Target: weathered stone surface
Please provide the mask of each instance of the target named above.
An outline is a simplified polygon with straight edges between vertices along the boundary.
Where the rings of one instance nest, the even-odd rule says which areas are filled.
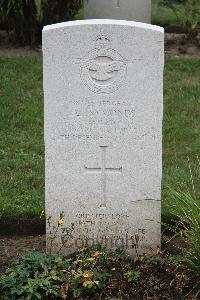
[[[84,0],[84,11],[85,19],[113,19],[128,20],[147,23],[151,23],[151,0]]]
[[[43,33],[45,120],[46,185],[46,211],[48,216],[52,216],[52,223],[56,224],[59,214],[63,210],[65,214],[63,226],[70,226],[74,224],[73,236],[64,252],[68,254],[76,250],[78,246],[102,243],[112,248],[121,247],[133,256],[139,253],[153,253],[160,245],[160,209],[162,166],[163,65],[163,51],[164,37],[162,28],[145,24],[125,21],[103,20],[89,20],[64,23],[44,27]]]

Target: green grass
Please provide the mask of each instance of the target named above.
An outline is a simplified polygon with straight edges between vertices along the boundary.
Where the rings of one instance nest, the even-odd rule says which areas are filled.
[[[1,103],[0,108],[0,198],[0,215],[7,217],[31,216],[37,215],[44,205],[44,166],[43,127],[43,106],[42,83],[42,72],[41,61],[35,57],[2,58],[0,60],[0,99]]]
[[[196,191],[196,196],[199,200],[200,192],[199,184],[200,180],[199,173],[198,157],[200,153],[200,97],[199,99],[200,91],[200,71],[199,73],[200,58],[171,58],[166,60],[164,83],[164,109],[163,136],[164,145],[163,162],[163,169],[164,173],[163,180],[163,214],[167,214],[168,211],[165,205],[167,198],[165,187],[170,186],[181,191],[193,193],[190,171],[191,167]],[[190,161],[190,167],[188,161],[188,157]]]
[[[159,4],[160,0],[153,0],[152,3],[152,24],[163,26],[175,24],[176,26],[178,23],[178,21],[176,17],[172,11],[171,9],[165,7],[161,7]]]
[[[39,215],[44,206],[44,155],[43,132],[43,105],[42,82],[42,65],[40,57],[1,57],[0,60],[0,139],[0,216],[7,218],[32,217]],[[164,142],[164,153],[163,157],[164,161],[163,169],[164,173],[163,182],[163,214],[168,214],[165,204],[168,196],[164,189],[168,185],[177,190],[181,190],[186,192],[191,189],[191,183],[190,174],[186,157],[190,157],[191,165],[194,172],[194,178],[196,189],[196,193],[200,195],[197,168],[197,160],[196,156],[199,152],[200,146],[200,124],[199,120],[200,114],[200,105],[199,101],[200,89],[199,83],[200,79],[199,67],[200,63],[200,58],[170,58],[166,60],[165,73],[165,83],[164,87],[165,101],[164,126],[163,132]]]

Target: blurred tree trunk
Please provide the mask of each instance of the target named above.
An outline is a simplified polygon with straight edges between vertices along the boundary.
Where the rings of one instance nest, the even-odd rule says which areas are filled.
[[[26,43],[27,41],[29,45],[33,45],[36,43],[38,32],[37,12],[37,8],[36,5],[35,0],[23,0],[22,3],[22,14],[24,18],[23,23],[24,29],[24,40]]]
[[[72,20],[74,16],[78,11],[82,4],[82,0],[41,0],[41,4],[40,2],[39,5],[37,0],[0,0],[0,17],[3,21],[1,23],[5,25],[5,27],[12,31],[13,40],[18,43],[33,46],[41,42],[41,35],[43,26],[49,24],[65,21]]]

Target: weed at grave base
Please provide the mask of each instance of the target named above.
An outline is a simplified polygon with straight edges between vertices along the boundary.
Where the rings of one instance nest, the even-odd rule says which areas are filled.
[[[122,251],[118,249],[114,251],[109,250],[97,245],[90,248],[80,248],[78,252],[70,257],[53,256],[42,253],[31,253],[23,257],[12,265],[5,275],[0,276],[0,299],[6,300],[31,299],[96,299],[109,299],[109,297],[120,297],[120,299],[146,299],[149,297],[157,297],[159,300],[164,295],[170,299],[181,299],[187,294],[197,291],[192,288],[193,281],[195,282],[196,278],[192,276],[188,269],[179,266],[175,268],[173,264],[168,262],[168,259],[160,256],[153,259],[148,259],[144,256],[134,261]]]
[[[176,221],[174,225],[166,224],[167,228],[172,232],[174,240],[177,236],[181,236],[185,247],[179,247],[179,255],[173,258],[177,263],[181,263],[186,265],[190,268],[196,273],[200,273],[200,202],[199,193],[197,195],[196,182],[200,178],[194,176],[195,173],[199,174],[200,168],[200,161],[197,155],[197,163],[195,164],[196,168],[194,169],[192,168],[191,163],[188,156],[188,164],[190,176],[191,186],[191,191],[186,193],[182,191],[176,191],[169,186],[167,192],[168,193],[167,202],[168,209],[172,219]],[[199,292],[200,294],[200,287]]]
[[[174,236],[172,237],[181,236],[184,242],[185,247],[179,249],[181,254],[173,258],[176,262],[182,263],[189,266],[194,271],[198,273],[200,272],[200,210],[199,201],[193,196],[188,193],[181,192],[177,192],[169,188],[168,192],[170,195],[168,203],[170,207],[170,211],[172,216],[177,222],[176,226],[171,226],[170,229]]]
[[[73,222],[69,228],[64,226],[64,219],[63,221],[64,215],[64,211],[63,211],[59,214],[59,218],[56,224],[52,224],[52,217],[50,216],[47,217],[47,221],[48,231],[49,232],[47,240],[49,244],[48,249],[49,247],[48,251],[51,255],[53,251],[53,247],[57,249],[57,253],[58,255],[61,251],[66,245],[72,237],[72,234],[74,230],[74,226]],[[60,243],[57,243],[57,237],[59,236]]]

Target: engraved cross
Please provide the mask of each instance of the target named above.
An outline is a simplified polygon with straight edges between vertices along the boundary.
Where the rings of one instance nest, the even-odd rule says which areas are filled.
[[[101,187],[102,197],[100,207],[106,207],[106,181],[107,173],[121,173],[122,171],[122,167],[118,168],[110,168],[106,167],[106,150],[107,146],[100,146],[101,150],[101,167],[97,168],[88,168],[86,165],[85,168],[86,172],[100,173],[101,175]]]
[[[118,8],[120,7],[120,0],[115,0],[115,7]]]

